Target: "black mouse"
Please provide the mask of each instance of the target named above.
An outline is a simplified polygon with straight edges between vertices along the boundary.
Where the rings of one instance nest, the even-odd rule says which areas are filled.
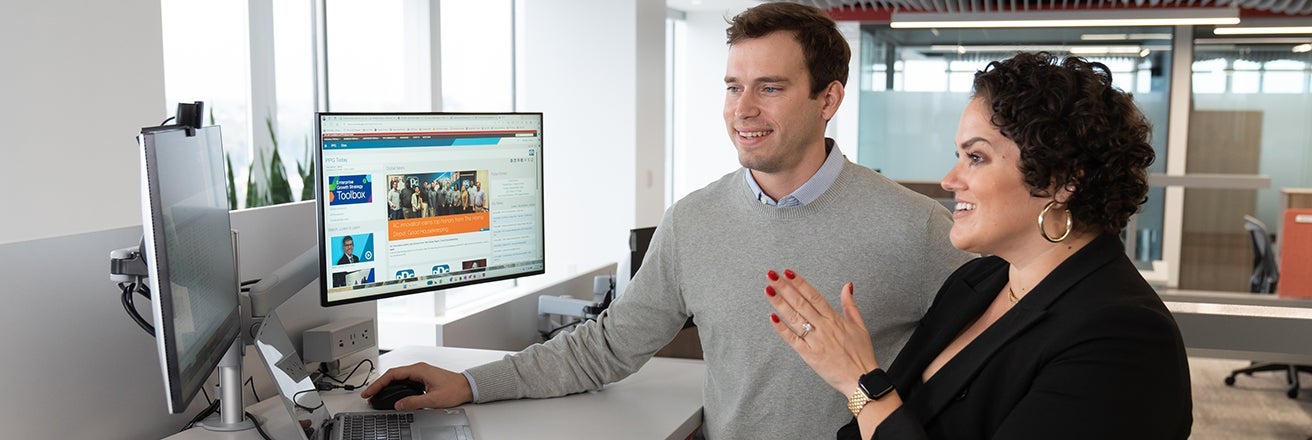
[[[369,403],[372,408],[378,410],[394,410],[396,402],[404,398],[412,396],[421,395],[425,393],[425,385],[419,382],[403,379],[398,379],[390,382],[369,399]]]

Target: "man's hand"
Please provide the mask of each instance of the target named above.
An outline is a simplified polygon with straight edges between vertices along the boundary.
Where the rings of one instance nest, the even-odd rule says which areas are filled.
[[[464,374],[449,371],[424,363],[418,363],[408,366],[389,369],[375,381],[360,393],[360,397],[368,399],[394,380],[407,379],[425,384],[425,394],[401,399],[395,403],[395,410],[412,410],[424,408],[450,408],[472,401],[472,389]]]

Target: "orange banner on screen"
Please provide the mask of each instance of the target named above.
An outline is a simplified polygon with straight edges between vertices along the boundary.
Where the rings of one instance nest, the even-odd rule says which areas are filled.
[[[487,230],[490,226],[490,215],[486,212],[478,212],[474,213],[388,221],[389,239],[393,241],[431,237],[480,231]]]

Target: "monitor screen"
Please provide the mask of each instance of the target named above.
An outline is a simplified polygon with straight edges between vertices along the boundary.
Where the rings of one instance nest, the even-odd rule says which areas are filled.
[[[543,209],[542,113],[319,113],[317,123],[319,143],[315,160],[321,175],[317,183],[317,218],[320,246],[321,304],[329,306],[544,273],[545,267]]]
[[[144,128],[139,140],[142,150],[142,184],[143,232],[157,343],[170,413],[182,413],[239,334],[238,285],[228,207],[225,164],[219,126],[198,129],[191,136],[181,127]]]

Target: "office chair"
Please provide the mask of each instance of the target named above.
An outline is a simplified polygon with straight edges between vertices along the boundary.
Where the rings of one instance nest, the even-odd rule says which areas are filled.
[[[1270,236],[1267,232],[1266,226],[1259,220],[1249,215],[1244,215],[1244,227],[1250,234],[1254,256],[1253,263],[1253,273],[1250,279],[1250,292],[1260,294],[1271,294],[1275,292],[1278,280],[1278,270]],[[1285,371],[1289,387],[1286,393],[1289,398],[1297,398],[1300,386],[1298,374],[1302,372],[1312,373],[1312,366],[1264,362],[1253,362],[1250,366],[1234,370],[1224,379],[1225,385],[1232,386],[1235,382],[1235,377],[1239,374],[1245,374],[1251,376],[1253,372],[1274,371]]]

